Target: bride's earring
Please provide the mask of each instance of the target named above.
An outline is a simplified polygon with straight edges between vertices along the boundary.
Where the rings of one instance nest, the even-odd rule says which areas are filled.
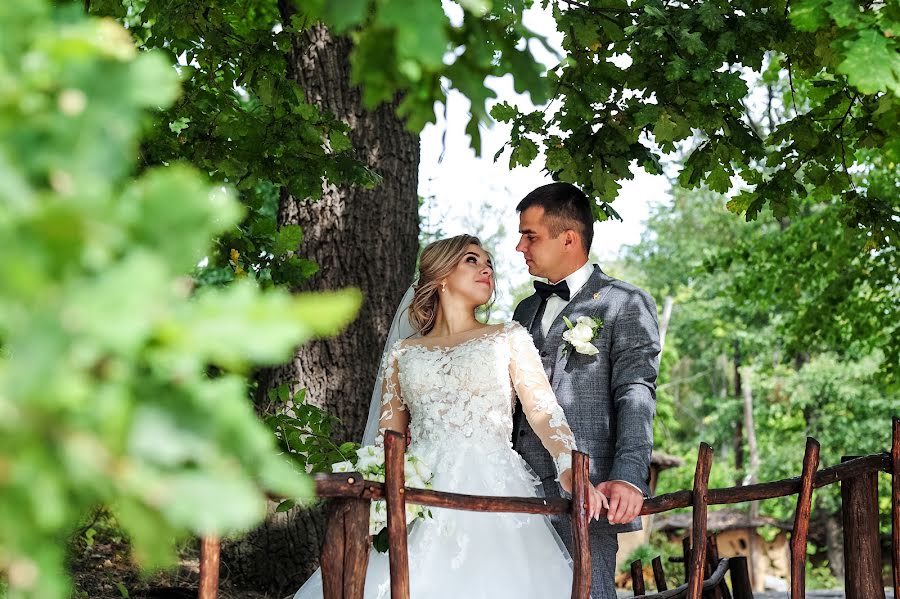
[[[444,292],[446,292],[446,283],[442,283],[441,291]]]

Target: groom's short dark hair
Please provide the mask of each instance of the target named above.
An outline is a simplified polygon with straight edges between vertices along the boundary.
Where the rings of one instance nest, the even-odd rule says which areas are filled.
[[[593,216],[588,197],[578,188],[570,183],[560,182],[555,182],[537,188],[524,197],[516,207],[517,212],[522,212],[533,206],[541,206],[544,210],[544,216],[550,235],[555,238],[568,229],[572,229],[580,235],[586,252],[590,251],[593,235]]]

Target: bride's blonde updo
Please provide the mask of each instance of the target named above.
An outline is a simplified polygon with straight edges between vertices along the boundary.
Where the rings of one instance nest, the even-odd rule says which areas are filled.
[[[448,276],[456,267],[465,254],[469,244],[483,248],[479,239],[471,235],[465,234],[435,241],[424,248],[419,259],[419,274],[412,302],[409,308],[410,323],[423,335],[431,331],[435,324],[441,280]]]

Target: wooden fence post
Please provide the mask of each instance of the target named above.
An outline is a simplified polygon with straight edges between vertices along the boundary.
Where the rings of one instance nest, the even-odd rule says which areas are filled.
[[[344,521],[344,576],[343,595],[344,599],[363,599],[365,582],[370,549],[369,538],[369,526],[371,506],[371,500],[352,499],[349,504],[349,508]]]
[[[715,535],[707,535],[707,577],[711,576],[717,568],[720,561],[717,540]],[[708,592],[710,599],[732,599],[732,598],[723,577],[723,581]]]
[[[900,418],[895,416],[892,421],[891,475],[892,491],[892,572],[894,595],[895,599],[900,599]]]
[[[729,568],[731,575],[733,599],[753,599],[752,583],[750,579],[747,558],[743,556],[729,558]]]
[[[846,599],[884,599],[879,537],[878,486],[877,471],[867,471],[841,482],[842,511],[844,535],[844,558]],[[842,462],[853,458],[844,456]]]
[[[630,565],[630,571],[632,580],[633,594],[635,596],[643,596],[646,594],[643,573],[642,561],[640,559],[633,561]]]
[[[392,431],[386,431],[384,440],[385,448],[385,496],[387,507],[388,550],[390,575],[391,599],[410,599],[408,560],[407,534],[404,467],[406,443],[405,435]]]
[[[690,563],[684,564],[689,570],[687,599],[701,599],[706,551],[708,484],[713,455],[711,446],[701,442],[699,450],[692,494],[692,503],[693,521],[692,526]]]
[[[220,540],[216,537],[207,536],[201,539],[200,556],[200,575],[198,595],[198,599],[216,599],[218,587],[220,564]]]
[[[332,500],[320,562],[321,563],[324,599],[362,599],[364,594],[364,586],[369,554],[369,532],[370,500],[350,498]],[[358,474],[350,473],[348,477],[348,484],[353,484]]]
[[[573,537],[573,586],[571,595],[572,599],[589,599],[591,586],[592,566],[589,532],[589,523],[587,505],[589,478],[589,458],[587,454],[573,450],[572,457],[573,487],[570,509],[571,524]]]
[[[656,556],[652,561],[652,565],[654,576],[654,580],[657,592],[668,590],[668,589],[663,566],[662,561],[660,556]]]
[[[323,592],[324,599],[343,599],[344,558],[346,538],[344,532],[346,518],[350,500],[346,499],[333,499],[329,505],[326,520],[326,530],[320,558],[320,563],[322,572]]]
[[[807,545],[813,488],[814,477],[819,464],[820,445],[814,438],[808,437],[802,466],[801,487],[797,501],[790,544],[791,564],[791,570],[790,595],[791,599],[805,599],[805,570],[807,554]]]

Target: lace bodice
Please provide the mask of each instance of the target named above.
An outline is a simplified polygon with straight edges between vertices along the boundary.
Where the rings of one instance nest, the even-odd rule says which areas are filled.
[[[387,429],[403,432],[408,428],[414,443],[442,444],[449,449],[461,442],[487,447],[503,444],[509,448],[512,429],[512,415],[517,395],[530,425],[553,458],[559,475],[571,467],[571,451],[575,449],[575,440],[564,414],[553,393],[530,334],[517,322],[484,329],[480,335],[452,345],[437,345],[425,339],[397,342],[385,356],[380,423],[381,432]],[[375,443],[382,443],[381,433]]]

